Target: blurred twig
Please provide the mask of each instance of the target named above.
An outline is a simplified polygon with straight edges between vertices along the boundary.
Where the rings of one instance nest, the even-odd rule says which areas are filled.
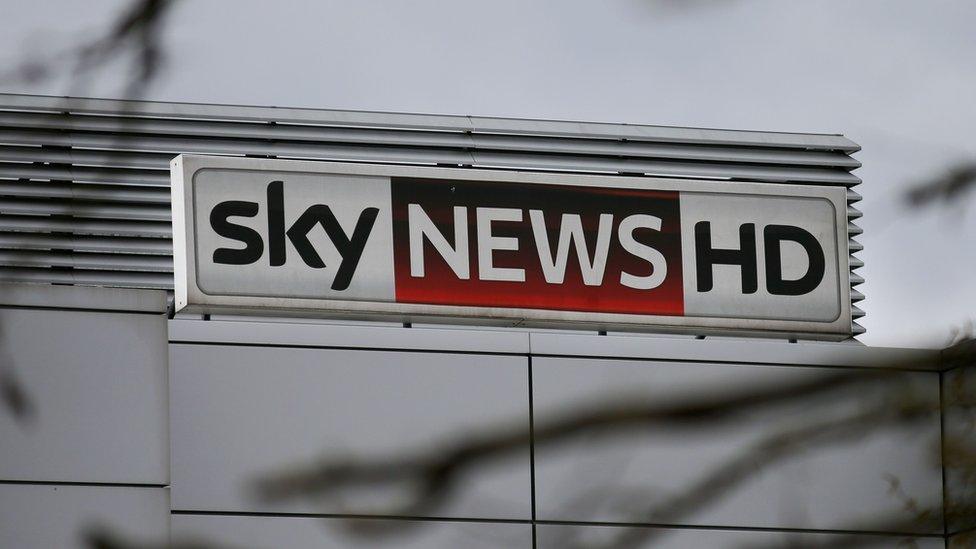
[[[964,162],[956,165],[941,175],[918,184],[906,193],[906,199],[909,204],[916,207],[927,206],[937,202],[950,203],[961,198],[976,185],[976,162]]]
[[[6,367],[0,367],[0,400],[14,418],[22,423],[27,421],[34,416],[36,409],[32,400],[23,385],[10,368]]]
[[[17,374],[11,356],[3,349],[0,353],[0,407],[6,408],[13,418],[23,426],[33,419],[36,415],[36,407],[32,398]],[[4,334],[0,324],[0,336]],[[1,336],[0,342],[4,341]]]
[[[74,46],[67,52],[54,53],[45,58],[26,60],[13,69],[0,75],[0,80],[34,83],[51,79],[66,73],[71,74],[73,91],[68,95],[83,95],[88,82],[97,72],[116,60],[129,56],[128,67],[130,74],[123,95],[124,99],[139,99],[158,75],[164,59],[164,50],[161,37],[166,15],[177,0],[135,0],[123,11],[113,19],[106,32],[89,41]]]
[[[418,488],[412,501],[383,513],[401,516],[415,516],[441,503],[446,495],[454,490],[460,473],[475,465],[524,448],[529,442],[528,426],[511,425],[480,433],[442,447],[438,451],[388,459],[339,461],[329,459],[295,470],[265,476],[255,483],[256,493],[265,501],[277,501],[312,495],[330,494],[351,486],[371,486],[413,481]],[[884,370],[843,371],[816,379],[780,386],[747,389],[717,397],[695,398],[675,404],[636,402],[603,403],[591,409],[571,413],[555,421],[537,424],[531,436],[537,448],[591,433],[615,433],[659,427],[668,428],[703,428],[741,420],[745,414],[755,410],[838,390],[847,386],[891,377],[891,372]],[[902,367],[919,366],[905,363]]]
[[[148,544],[134,541],[125,538],[104,527],[99,526],[90,529],[84,536],[84,541],[89,549],[225,549],[224,546],[220,546],[208,541],[198,540],[189,540],[167,543]]]
[[[36,408],[31,397],[9,366],[0,366],[0,401],[3,405],[17,421],[24,423],[28,421],[36,415]]]
[[[690,515],[705,508],[733,489],[762,471],[764,467],[811,449],[855,438],[886,425],[895,424],[903,425],[938,413],[938,403],[925,398],[908,398],[897,404],[885,403],[871,410],[838,419],[814,422],[767,437],[717,468],[674,497],[669,498],[647,510],[635,514],[635,520],[648,523],[665,524],[677,524]],[[620,534],[604,547],[633,548],[642,546],[662,531],[654,529],[636,527],[619,529]],[[926,528],[934,527],[932,515],[928,514],[911,521],[901,521],[901,531],[907,530],[906,526],[918,527],[917,522],[923,522]]]
[[[131,77],[124,96],[128,99],[139,98],[158,73],[163,57],[163,50],[160,44],[160,37],[164,15],[176,0],[137,0],[113,22],[108,33],[79,49],[74,70],[75,77],[83,79],[89,76],[96,68],[106,65],[114,59],[122,56],[128,51],[132,50],[133,58],[130,62]]]

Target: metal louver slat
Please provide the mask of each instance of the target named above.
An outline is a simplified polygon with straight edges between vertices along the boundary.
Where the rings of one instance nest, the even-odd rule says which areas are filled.
[[[159,238],[118,237],[32,233],[10,232],[0,232],[0,248],[15,249],[61,249],[91,252],[135,253],[142,254],[168,256],[172,255],[172,245],[170,240]]]
[[[63,198],[109,202],[125,202],[169,205],[171,201],[169,188],[118,185],[80,184],[39,181],[0,180],[0,196]]]
[[[167,169],[169,160],[174,156],[160,153],[127,152],[44,147],[40,146],[26,147],[22,146],[0,145],[0,161],[7,162],[37,162],[67,164],[82,166],[124,168],[134,168]]]
[[[141,170],[61,166],[53,165],[48,166],[31,164],[0,163],[0,178],[62,180],[84,181],[98,183],[119,183],[139,185],[169,186],[168,172],[162,170],[154,171]]]
[[[39,268],[0,268],[0,281],[13,282],[70,284],[155,289],[173,289],[172,273],[149,273],[118,271],[113,270],[105,271]]]
[[[17,216],[0,214],[0,231],[13,231],[46,233],[53,232],[93,235],[153,237],[171,239],[172,226],[171,222],[85,219],[81,218],[68,219],[45,216]]]
[[[479,150],[513,151],[648,158],[690,160],[786,165],[836,167],[849,170],[860,167],[860,162],[845,154],[832,151],[815,151],[788,149],[754,148],[704,145],[694,145],[612,140],[591,140],[556,138],[532,138],[478,134],[472,134],[473,148]]]
[[[149,204],[106,204],[98,202],[77,201],[58,199],[0,198],[0,212],[7,214],[46,215],[59,215],[85,217],[117,219],[128,219],[171,222],[170,205]]]
[[[473,151],[473,165],[484,167],[514,167],[569,171],[589,171],[609,173],[640,173],[650,175],[689,177],[710,177],[724,179],[735,178],[761,181],[853,185],[859,184],[861,179],[847,172],[811,167],[792,167],[788,168],[773,166],[737,164],[695,164],[679,161],[658,161],[629,159],[569,158],[552,156],[548,157]]]
[[[167,272],[173,272],[172,258],[165,256],[133,254],[82,253],[53,251],[13,250],[0,250],[0,266],[33,267],[67,267],[87,269],[134,271]]]

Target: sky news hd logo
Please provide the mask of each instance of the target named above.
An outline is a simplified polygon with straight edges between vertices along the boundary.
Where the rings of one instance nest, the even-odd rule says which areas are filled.
[[[849,294],[843,189],[760,184],[500,172],[433,168],[190,157],[193,171],[181,164],[178,190],[185,209],[186,277],[198,301],[216,303],[220,298],[298,300],[305,309],[315,302],[356,304],[351,308],[369,310],[364,304],[396,304],[404,307],[378,306],[380,311],[439,311],[451,317],[461,308],[466,316],[523,316],[573,320],[595,315],[620,315],[626,322],[664,318],[700,319],[706,327],[749,318],[757,325],[796,321],[840,327],[849,311]]]

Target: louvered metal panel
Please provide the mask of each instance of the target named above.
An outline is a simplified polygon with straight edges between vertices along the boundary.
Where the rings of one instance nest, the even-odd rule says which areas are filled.
[[[861,164],[849,155],[860,147],[840,135],[763,132],[477,117],[100,100],[0,94],[0,279],[32,282],[163,288],[172,287],[168,162],[175,154],[186,153],[341,161],[466,166],[481,168],[743,180],[847,187],[849,205],[862,199],[852,188],[861,181],[849,172]],[[864,249],[854,238],[863,231],[853,222],[862,216],[852,205],[847,211],[850,254]],[[851,254],[851,270],[864,264]],[[852,271],[850,280],[855,286],[863,279]],[[864,298],[855,289],[852,302]],[[858,319],[864,312],[854,307]]]
[[[862,199],[859,195],[848,188],[848,210],[847,214],[848,220],[849,254],[849,278],[852,289],[851,299],[852,307],[852,319],[856,320],[865,316],[865,312],[853,304],[864,299],[864,295],[852,288],[864,283],[864,278],[854,271],[864,266],[864,262],[854,255],[864,248],[856,241],[856,237],[864,232],[853,222],[862,217],[862,212],[855,207],[850,205]],[[852,331],[856,336],[867,331],[856,322],[852,322]]]
[[[130,101],[9,94],[0,94],[0,106],[3,110],[117,116],[138,119],[210,120],[308,125],[312,126],[402,129],[490,134],[626,139],[666,143],[676,142],[713,145],[756,146],[838,151],[852,153],[860,150],[858,145],[840,135],[745,131],[566,121],[497,118],[489,117],[433,115],[338,110]]]
[[[766,148],[735,148],[714,146],[640,142],[629,140],[587,140],[576,138],[549,138],[497,135],[477,135],[470,133],[425,132],[270,124],[217,123],[213,122],[110,118],[105,116],[80,118],[71,116],[0,112],[0,125],[7,128],[53,129],[59,132],[70,131],[73,143],[107,144],[106,136],[117,141],[120,133],[127,134],[125,141],[136,138],[140,148],[158,149],[157,142],[142,137],[148,134],[156,137],[176,136],[180,138],[199,137],[233,142],[232,138],[281,142],[330,143],[356,144],[360,145],[507,151],[669,159],[833,167],[852,169],[860,166],[859,162],[843,152]],[[51,145],[49,141],[36,144]]]
[[[74,149],[65,147],[41,146],[10,146],[0,145],[0,162],[33,162],[68,164],[78,166],[118,167],[125,168],[143,168],[161,170],[165,170],[172,155],[167,153],[153,153]]]
[[[304,151],[279,144],[256,143],[242,151],[246,154],[298,159],[419,164],[448,164],[490,168],[546,170],[599,173],[640,173],[649,175],[730,179],[746,179],[774,182],[790,182],[819,184],[856,185],[861,181],[847,171],[820,167],[764,165],[739,163],[695,163],[677,160],[662,160],[556,154],[534,154],[454,149],[426,149],[389,146],[343,145],[303,146]],[[68,179],[84,181],[160,185],[168,181],[168,173],[162,172],[165,162],[160,158],[160,173],[119,168],[99,169],[85,166],[65,167],[50,167],[33,164],[0,164],[0,177],[14,177],[48,179]],[[56,155],[38,148],[26,148],[24,160],[44,162],[46,157],[61,156],[68,158],[67,154]],[[193,150],[192,144],[173,144],[174,152],[209,152],[213,154],[226,154],[212,149],[208,151]],[[123,155],[116,155],[113,160],[120,163],[128,162]],[[241,148],[230,152],[240,154]],[[79,151],[77,157],[87,156]]]

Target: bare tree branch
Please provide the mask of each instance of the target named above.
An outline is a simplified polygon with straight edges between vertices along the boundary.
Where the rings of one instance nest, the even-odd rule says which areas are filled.
[[[158,73],[163,57],[163,50],[160,44],[160,39],[163,17],[176,0],[137,0],[114,21],[106,35],[80,48],[73,72],[75,77],[84,81],[96,68],[106,65],[114,59],[122,56],[130,49],[134,55],[130,63],[131,78],[125,93],[127,99],[139,98]]]
[[[639,521],[660,524],[677,524],[690,515],[714,503],[722,496],[762,471],[764,467],[817,447],[859,437],[870,431],[892,424],[904,425],[938,412],[938,403],[933,403],[931,399],[913,398],[897,405],[883,404],[869,411],[838,419],[816,422],[769,436],[703,477],[688,489],[635,516]],[[627,528],[621,530],[621,535],[605,546],[616,548],[637,548],[656,536],[661,530],[643,528]],[[901,523],[902,531],[923,527],[930,528],[935,526],[932,515],[926,515]],[[862,526],[852,529],[864,530]]]
[[[36,407],[28,392],[9,366],[0,366],[0,401],[17,421],[24,423],[32,419],[36,414]]]
[[[129,78],[122,96],[126,99],[139,99],[158,75],[164,59],[164,49],[161,44],[165,17],[177,0],[135,0],[113,20],[105,33],[92,40],[72,47],[69,51],[54,53],[45,58],[26,60],[13,69],[0,75],[0,82],[5,80],[32,83],[48,80],[66,72],[72,75],[72,92],[68,95],[84,95],[88,83],[97,71],[106,67],[113,61],[130,56],[128,63]]]
[[[961,198],[976,185],[976,162],[964,162],[956,165],[940,176],[931,179],[918,184],[906,194],[906,200],[910,205],[918,207],[930,205],[937,202],[950,203]]]
[[[140,543],[124,538],[104,527],[98,526],[90,529],[84,536],[84,543],[91,549],[226,549],[222,546],[216,545],[208,541],[198,540],[188,540],[169,543],[150,544]]]
[[[412,482],[418,487],[411,502],[383,512],[401,516],[416,516],[441,503],[454,489],[461,472],[479,464],[524,448],[529,442],[528,427],[518,424],[485,431],[449,445],[444,450],[388,459],[339,461],[328,459],[299,469],[265,475],[255,482],[254,491],[264,501],[276,501],[312,495],[333,494],[347,487]],[[843,371],[812,380],[780,386],[745,389],[722,397],[693,399],[676,404],[633,402],[602,403],[597,407],[572,413],[555,421],[536,425],[532,437],[537,448],[591,433],[617,433],[647,429],[651,427],[685,428],[722,425],[741,420],[745,414],[759,409],[832,392],[852,385],[892,378],[892,372],[883,370]]]

